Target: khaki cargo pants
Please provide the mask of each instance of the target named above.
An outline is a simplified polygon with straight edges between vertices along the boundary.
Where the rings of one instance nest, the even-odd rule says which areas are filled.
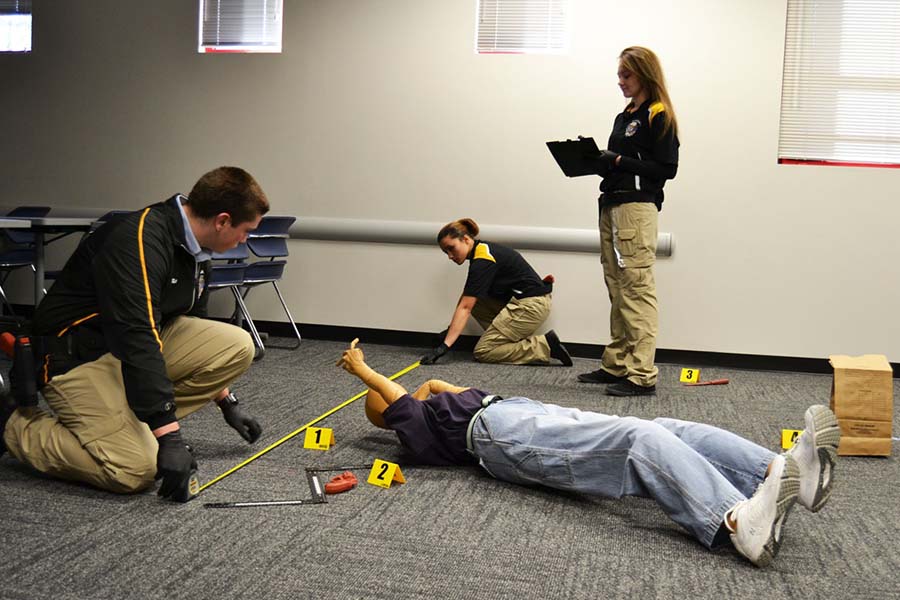
[[[40,409],[19,409],[9,419],[5,432],[5,442],[12,455],[41,472],[64,479],[85,482],[102,489],[120,493],[138,492],[153,485],[156,469],[157,442],[146,424],[138,420],[127,403],[119,360],[108,353],[95,361],[81,365],[62,375],[54,377],[41,392],[55,415]],[[167,372],[174,385],[176,414],[179,419],[201,408],[249,368],[255,355],[251,337],[242,329],[216,321],[182,316],[167,324],[161,333]]]
[[[614,376],[625,377],[634,384],[646,386],[656,385],[658,370],[654,364],[658,326],[657,298],[653,269],[655,261],[658,232],[658,210],[653,203],[635,202],[603,207],[600,214],[601,262],[611,305],[610,318],[611,341],[606,345],[601,361],[602,368]]]
[[[542,325],[549,315],[551,306],[551,296],[547,295],[521,299],[511,298],[508,303],[488,298],[479,298],[471,314],[485,330],[474,350],[474,357],[478,362],[515,364],[550,363],[550,348],[544,335],[534,336],[534,332]]]

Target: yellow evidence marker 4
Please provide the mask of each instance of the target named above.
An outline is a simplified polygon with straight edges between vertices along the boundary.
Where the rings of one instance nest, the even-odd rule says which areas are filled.
[[[787,450],[793,447],[799,437],[802,433],[802,430],[784,429],[782,431],[782,440],[781,444],[783,449]]]

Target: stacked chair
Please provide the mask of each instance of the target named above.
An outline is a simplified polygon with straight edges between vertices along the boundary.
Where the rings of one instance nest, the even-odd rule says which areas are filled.
[[[226,252],[213,254],[209,277],[208,288],[210,292],[221,289],[231,289],[235,300],[235,310],[231,321],[239,326],[246,320],[257,351],[255,359],[261,358],[265,350],[262,340],[243,299],[242,289],[247,264],[250,254],[246,243],[242,243],[235,248]]]
[[[35,273],[35,237],[33,233],[27,230],[23,231],[15,229],[7,229],[2,231],[6,248],[0,254],[0,298],[5,310],[11,314],[15,314],[2,287],[11,273],[19,268],[28,267]],[[51,211],[50,207],[36,206],[20,206],[9,212],[6,216],[11,217],[44,217]]]
[[[236,304],[232,321],[239,325],[246,320],[257,349],[256,359],[262,358],[265,352],[263,337],[258,331],[246,306],[245,299],[251,289],[271,283],[298,341],[289,349],[296,349],[300,345],[302,338],[282,294],[277,282],[281,280],[287,263],[289,228],[297,218],[292,216],[264,216],[256,230],[249,235],[247,242],[228,252],[214,254],[209,283],[210,290],[228,288],[232,290]],[[250,263],[250,252],[259,259]]]

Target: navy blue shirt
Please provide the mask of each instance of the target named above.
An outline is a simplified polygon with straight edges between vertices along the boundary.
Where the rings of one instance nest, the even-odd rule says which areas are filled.
[[[387,407],[383,414],[386,426],[395,431],[403,448],[409,452],[415,461],[422,464],[443,465],[473,464],[477,460],[466,450],[466,435],[468,424],[472,417],[482,406],[481,401],[488,393],[471,388],[460,393],[442,392],[420,402],[407,393]]]

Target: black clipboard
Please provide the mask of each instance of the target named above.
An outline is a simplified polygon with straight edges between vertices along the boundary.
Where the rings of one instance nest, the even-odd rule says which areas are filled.
[[[566,176],[573,177],[588,175],[597,175],[597,158],[600,152],[593,138],[579,136],[577,140],[555,141],[547,142],[547,147]]]

